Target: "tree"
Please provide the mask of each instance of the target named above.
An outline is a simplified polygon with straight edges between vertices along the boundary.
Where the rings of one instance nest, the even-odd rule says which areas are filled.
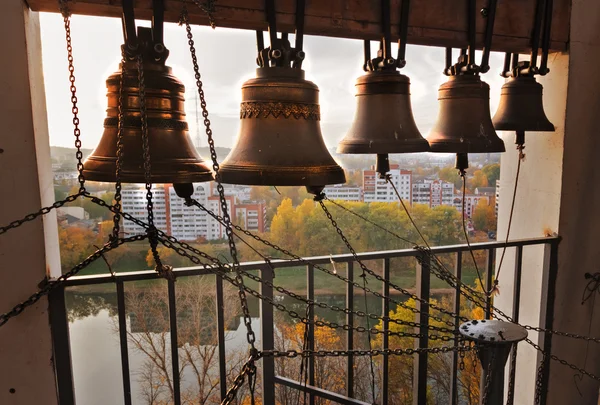
[[[488,184],[490,186],[495,186],[497,180],[499,179],[500,175],[500,165],[496,163],[494,164],[490,164],[483,167],[482,170],[485,174],[487,178]]]
[[[485,173],[481,170],[477,170],[473,173],[473,177],[470,179],[469,184],[471,189],[474,189],[480,187],[487,187],[488,185],[488,179]]]
[[[183,404],[208,404],[219,403],[218,336],[216,329],[217,322],[215,310],[216,302],[216,291],[214,287],[214,277],[201,276],[190,279],[178,279],[176,291],[178,330],[179,373],[181,380],[181,396]],[[159,405],[173,403],[174,393],[174,385],[171,367],[170,324],[167,287],[163,283],[156,282],[142,287],[132,286],[126,289],[126,306],[130,319],[130,326],[127,331],[129,341],[133,349],[139,352],[144,358],[141,370],[135,374],[141,386],[140,396],[146,405]],[[224,317],[226,325],[232,324],[239,315],[234,287],[226,283],[224,287]],[[243,350],[239,352],[231,352],[227,353],[229,386],[240,370],[248,354]],[[248,393],[243,389],[239,398],[238,404],[244,403]],[[115,320],[115,332],[119,331]]]
[[[485,231],[492,231],[496,230],[496,225],[497,223],[495,215],[495,209],[487,202],[485,198],[480,198],[474,210],[472,217],[474,224],[476,230]]]
[[[462,187],[462,180],[457,170],[453,167],[445,167],[440,169],[438,173],[439,179],[444,181],[449,182],[454,184],[455,188],[459,188]]]
[[[61,262],[61,267],[63,272],[68,271],[78,264],[95,251],[94,243],[97,243],[97,238],[95,233],[88,229],[74,226],[70,227],[59,227],[59,239]]]

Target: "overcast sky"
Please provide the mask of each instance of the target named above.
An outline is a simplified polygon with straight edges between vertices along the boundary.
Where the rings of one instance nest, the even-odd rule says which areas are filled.
[[[222,28],[192,27],[211,121],[217,146],[231,147],[239,126],[239,105],[241,98],[241,86],[244,81],[254,76],[256,52],[255,35],[253,31]],[[102,134],[106,105],[105,79],[118,68],[120,57],[120,46],[123,41],[120,20],[115,18],[73,16],[71,25],[73,42],[77,92],[79,103],[83,147],[94,148]],[[308,36],[303,43],[307,56],[303,65],[307,78],[319,86],[322,130],[328,147],[335,147],[350,126],[354,113],[354,82],[362,73],[362,42],[358,40]],[[61,15],[41,13],[42,48],[50,135],[50,144],[54,146],[72,146],[73,142],[68,75],[63,21]],[[401,72],[410,77],[413,110],[417,124],[423,135],[427,134],[437,116],[437,89],[446,80],[442,73],[444,62],[444,49],[409,45],[407,49],[407,65]],[[173,68],[174,73],[186,86],[186,108],[191,135],[196,135],[195,106],[195,86],[190,55],[184,28],[172,23],[165,26],[165,44],[171,53],[166,63]],[[491,86],[491,110],[495,111],[503,79],[499,76],[502,66],[502,54],[492,54],[490,61],[492,68],[483,78]],[[148,27],[150,22],[137,22]]]

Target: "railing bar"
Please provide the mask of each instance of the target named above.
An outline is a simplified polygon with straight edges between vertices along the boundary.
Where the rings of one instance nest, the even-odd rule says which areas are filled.
[[[273,300],[273,288],[269,285],[273,285],[274,275],[274,270],[269,266],[263,264],[260,268],[260,275],[262,279],[260,286],[260,292],[267,300],[260,300],[261,344],[262,350],[274,350],[274,325],[273,306],[269,304],[268,300]],[[262,404],[275,404],[275,388],[273,383],[275,376],[275,363],[273,357],[266,357],[262,359],[262,385],[263,393]]]
[[[347,358],[347,367],[346,390],[348,397],[353,398],[354,396],[354,359],[352,354],[349,354]],[[347,334],[347,349],[351,351],[354,347],[353,336],[354,318],[352,313],[346,315],[346,323],[349,327]],[[346,294],[346,307],[349,308],[354,309],[354,289],[352,283],[347,283]],[[347,277],[350,281],[354,280],[353,262],[347,262]]]
[[[315,335],[314,324],[313,324],[315,315],[314,312],[314,306],[310,306],[308,313],[308,318],[310,322],[308,326],[308,350],[315,351]],[[313,301],[315,300],[314,289],[314,268],[311,264],[306,267],[307,273],[307,299]],[[315,386],[315,357],[308,357],[308,385]],[[310,405],[315,405],[315,396],[310,392],[309,399]]]
[[[415,302],[416,308],[421,312],[415,315],[415,321],[421,325],[417,331],[421,336],[415,340],[415,348],[427,348],[429,339],[428,337],[429,315],[430,283],[430,255],[422,255],[420,260],[416,266],[416,286],[419,296],[424,302]],[[427,391],[428,357],[427,353],[419,353],[414,357],[413,380],[413,405],[421,405],[427,403]]]
[[[486,277],[485,286],[486,291],[490,291],[492,287],[493,278],[494,274],[495,258],[495,249],[487,249]],[[487,294],[486,300],[485,315],[486,319],[491,319],[492,305],[492,299],[491,294]]]
[[[559,239],[550,243],[546,245],[546,253],[548,257],[547,264],[544,270],[544,276],[542,282],[542,288],[546,287],[542,294],[542,308],[540,315],[541,323],[546,330],[553,330],[554,308],[556,293],[556,284],[558,269],[558,247]],[[550,374],[550,365],[551,361],[548,357],[543,365],[541,383],[542,388],[540,398],[540,405],[545,405],[547,401],[548,391],[548,386]],[[552,349],[552,335],[549,333],[540,333],[539,340],[544,353],[550,354]],[[549,245],[551,251],[547,252],[547,245]],[[538,353],[538,357],[541,358],[541,353]]]
[[[69,325],[65,300],[65,290],[64,286],[59,286],[51,291],[48,298],[49,302],[49,317],[53,347],[53,353],[54,365],[57,382],[57,390],[58,402],[62,405],[74,405],[75,403],[70,345]]]
[[[349,398],[339,394],[316,387],[312,386],[306,386],[302,383],[291,379],[279,376],[275,376],[274,379],[274,383],[279,384],[299,390],[304,392],[308,392],[325,399],[331,401],[342,404],[353,405],[371,405],[371,404],[355,399]]]
[[[128,350],[128,340],[127,331],[126,312],[125,301],[124,284],[122,280],[116,281],[117,299],[118,322],[119,326],[119,335],[121,358],[124,400],[125,405],[131,405],[132,403],[131,393],[130,372]]]
[[[519,322],[520,303],[522,272],[522,265],[523,247],[521,246],[517,246],[515,254],[515,267],[513,281],[513,300],[512,317],[515,322]],[[515,381],[516,371],[516,362],[518,345],[515,345],[511,351],[509,375],[509,381]],[[514,399],[514,384],[509,385],[508,401],[506,405],[513,405]]]
[[[221,277],[215,275],[216,285],[216,304],[217,324],[218,346],[220,389],[220,397],[222,402],[224,400],[227,392],[227,374],[226,363],[225,340],[225,326],[226,328],[224,317],[224,300],[223,281]]]
[[[389,371],[389,356],[386,352],[383,356],[382,373],[382,403],[387,405],[388,401],[389,379],[388,381]],[[390,278],[390,259],[386,257],[383,261],[383,275],[384,281],[382,287],[382,294],[384,297],[388,297],[390,292],[389,282]],[[390,303],[388,299],[382,299],[383,330],[389,330],[389,321]],[[389,334],[383,334],[383,343],[382,345],[384,350],[389,348]]]
[[[506,243],[502,242],[487,242],[470,244],[474,250],[494,249],[508,247],[540,245],[558,242],[559,237],[549,237],[547,238],[536,238],[510,241]],[[356,255],[362,260],[375,260],[387,258],[406,257],[415,257],[417,252],[413,249],[360,253]],[[74,276],[64,282],[64,286],[88,285],[114,282],[114,278],[110,275],[90,275],[86,276]],[[115,277],[125,282],[133,281],[159,279],[160,277],[154,270],[120,273]],[[349,254],[342,255],[307,257],[303,259],[318,265],[329,264],[332,257],[337,263],[348,263],[354,260],[353,256]],[[212,274],[212,272],[201,267],[187,267],[174,270],[175,275],[179,277]],[[432,247],[432,252],[438,254],[464,252],[469,250],[468,245],[450,245],[446,246]],[[304,263],[297,260],[290,260],[272,259],[271,263],[274,268],[305,267]],[[240,265],[241,270],[254,270],[265,262],[247,262]]]
[[[460,281],[456,286],[453,296],[454,304],[454,311],[455,315],[454,319],[456,335],[454,339],[454,347],[458,347],[459,342],[458,333],[460,322],[461,296],[460,292],[461,288],[462,270],[462,252],[456,252],[455,267],[454,265],[456,279]],[[450,390],[451,405],[458,405],[458,362],[459,356],[457,351],[454,351],[452,356],[452,372]]]
[[[169,311],[170,327],[171,349],[172,376],[173,380],[173,397],[175,405],[181,405],[180,385],[179,362],[178,346],[177,313],[176,303],[175,282],[173,278],[167,280],[168,291]]]

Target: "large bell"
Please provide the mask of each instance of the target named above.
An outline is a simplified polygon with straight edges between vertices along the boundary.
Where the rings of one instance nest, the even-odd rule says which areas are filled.
[[[353,123],[349,131],[338,146],[338,153],[361,154],[379,154],[425,152],[430,150],[428,142],[421,136],[413,117],[410,100],[410,82],[409,78],[395,71],[373,71],[359,77],[356,83],[356,94],[357,106]]]
[[[189,136],[184,107],[184,85],[171,73],[171,68],[147,58],[144,63],[145,88],[148,134],[151,169],[151,179],[153,183],[185,183],[210,181],[213,177],[210,169],[197,152]],[[121,180],[126,183],[145,183],[140,111],[139,84],[137,62],[126,62],[123,80],[124,90],[122,95],[123,105],[123,151]],[[107,182],[115,182],[118,124],[118,109],[121,75],[120,71],[113,74],[107,79],[108,99],[107,117],[104,121],[104,130],[100,143],[84,163],[84,175],[87,180]]]
[[[219,172],[223,183],[250,185],[298,186],[306,186],[310,189],[345,182],[344,171],[335,161],[326,148],[319,125],[320,116],[317,85],[304,79],[304,71],[296,68],[282,67],[265,67],[257,69],[257,77],[246,81],[242,87],[242,99],[240,115],[241,123],[240,129],[235,145],[220,167]]]
[[[481,81],[479,75],[472,74],[450,76],[448,81],[440,86],[438,99],[440,107],[437,121],[427,138],[432,152],[465,153],[480,153],[501,152],[505,151],[504,143],[495,132],[490,115],[489,104],[489,85]]]
[[[501,87],[501,96],[499,106],[497,111],[493,118],[493,122],[495,129],[499,130],[516,131],[554,131],[554,125],[550,122],[546,116],[543,108],[542,93],[543,87],[536,80],[533,76],[519,76],[509,78],[505,84]]]

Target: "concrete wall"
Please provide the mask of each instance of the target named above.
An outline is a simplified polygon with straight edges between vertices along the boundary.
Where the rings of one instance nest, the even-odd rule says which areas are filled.
[[[564,238],[559,249],[559,270],[557,282],[554,329],[585,335],[600,336],[600,300],[581,305],[581,296],[587,282],[583,273],[600,271],[600,251],[596,245],[600,237],[600,189],[595,186],[600,179],[600,167],[598,163],[600,144],[598,133],[600,114],[600,75],[595,67],[600,63],[600,2],[593,0],[574,0],[571,18],[571,35],[569,55],[552,55],[550,59],[550,74],[540,80],[544,87],[544,101],[547,114],[556,127],[556,133],[528,133],[526,137],[526,160],[523,164],[511,234],[511,238],[542,236],[545,232],[557,232]],[[552,360],[548,404],[557,405],[598,405],[598,383]],[[529,249],[526,254],[523,269],[521,322],[532,325],[538,324],[543,252]],[[587,345],[584,341],[554,336],[552,353],[595,374],[600,374],[600,352],[597,344]],[[499,210],[499,239],[505,235],[510,207],[510,197],[514,183],[517,158],[513,147],[515,134],[503,134],[505,141],[512,150],[502,156],[500,187],[502,194]],[[533,404],[537,352],[523,342],[519,347],[519,369],[516,381],[516,404]],[[500,280],[501,291],[512,291],[513,262],[505,260]],[[510,310],[512,297],[508,293],[497,298],[498,307]],[[537,341],[537,334],[529,333],[532,340]]]
[[[0,47],[3,56],[0,78],[0,188],[2,195],[0,199],[0,224],[4,225],[17,218],[38,210],[41,206],[51,204],[54,198],[49,150],[41,56],[39,24],[37,13],[30,13],[21,0],[3,1],[0,16]],[[46,299],[42,299],[34,306],[0,328],[0,404],[23,405],[57,403],[52,360],[52,351]],[[35,291],[39,282],[49,273],[60,272],[56,218],[54,214],[0,236],[0,312],[4,313]]]

